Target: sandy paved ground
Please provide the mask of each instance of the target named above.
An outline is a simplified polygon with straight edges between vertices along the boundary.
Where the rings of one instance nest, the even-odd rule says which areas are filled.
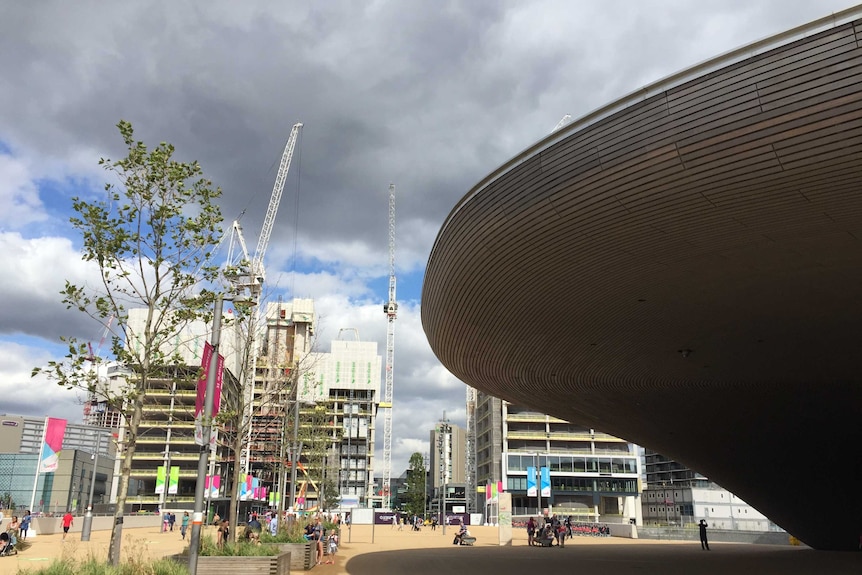
[[[428,527],[419,532],[393,529],[389,526],[356,526],[342,534],[342,545],[332,564],[323,564],[313,570],[321,575],[498,575],[540,572],[563,573],[580,572],[606,575],[675,575],[760,574],[769,575],[862,574],[862,553],[840,553],[818,552],[798,547],[714,543],[710,552],[701,551],[698,542],[676,542],[606,538],[573,538],[562,548],[529,548],[522,530],[515,530],[516,540],[511,547],[498,546],[496,527],[472,526],[470,532],[479,538],[475,547],[452,546],[453,529],[431,531]],[[64,543],[59,535],[37,537],[29,550],[11,558],[0,558],[0,575],[15,574],[18,569],[32,569],[61,557],[94,555],[106,559],[109,531],[94,532],[90,542],[79,542],[79,535],[70,535]],[[124,557],[146,555],[156,557],[178,553],[185,547],[178,533],[160,533],[154,528],[124,530]]]

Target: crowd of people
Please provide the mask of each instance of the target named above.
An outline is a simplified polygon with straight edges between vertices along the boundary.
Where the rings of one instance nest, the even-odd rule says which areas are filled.
[[[600,536],[605,537],[610,536],[610,530],[608,526],[603,524],[573,522],[571,517],[560,518],[556,516],[547,516],[537,521],[534,517],[530,517],[524,526],[528,532],[528,545],[555,546],[564,546],[566,540],[576,535],[583,536]]]

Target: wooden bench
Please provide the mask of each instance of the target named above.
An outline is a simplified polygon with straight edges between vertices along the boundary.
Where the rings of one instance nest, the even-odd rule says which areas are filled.
[[[290,553],[284,553],[277,556],[202,556],[198,558],[198,575],[235,575],[239,573],[257,575],[288,575],[290,571]]]

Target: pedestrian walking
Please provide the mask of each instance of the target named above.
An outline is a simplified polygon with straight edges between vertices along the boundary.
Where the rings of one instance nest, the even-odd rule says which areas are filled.
[[[182,538],[184,541],[186,536],[190,517],[188,512],[186,511],[183,515],[181,519],[181,525],[180,529]]]
[[[74,519],[71,511],[67,511],[62,519],[62,524],[63,534],[62,539],[65,540],[67,535],[70,528],[73,524]]]

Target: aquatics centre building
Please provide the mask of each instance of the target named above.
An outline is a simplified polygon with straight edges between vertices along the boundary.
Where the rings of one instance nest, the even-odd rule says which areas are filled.
[[[739,496],[808,545],[818,549],[857,549],[862,525],[859,452],[862,439],[862,8],[856,7],[749,45],[643,88],[561,128],[505,163],[468,191],[445,220],[429,257],[422,295],[422,325],[436,355],[457,378],[495,396],[622,437],[685,463]]]

